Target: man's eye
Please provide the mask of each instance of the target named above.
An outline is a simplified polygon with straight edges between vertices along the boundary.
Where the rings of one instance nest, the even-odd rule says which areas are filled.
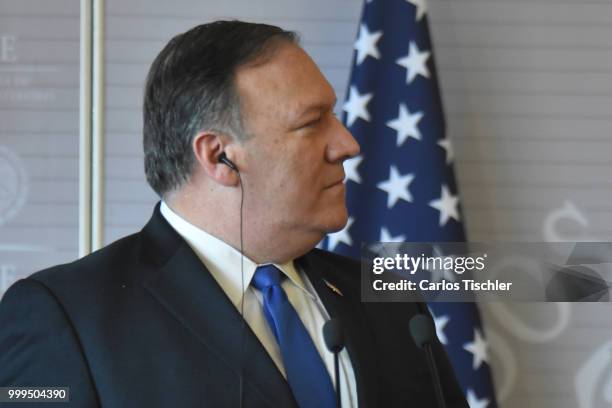
[[[299,127],[302,128],[306,128],[315,126],[319,123],[321,118],[320,117],[309,121],[301,126]]]

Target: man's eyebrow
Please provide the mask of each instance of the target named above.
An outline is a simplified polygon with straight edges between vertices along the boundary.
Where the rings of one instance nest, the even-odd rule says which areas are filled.
[[[337,98],[334,98],[333,104],[324,103],[326,102],[318,103],[306,106],[305,108],[296,110],[296,116],[301,117],[309,114],[313,112],[321,112],[326,111],[330,109],[333,110],[337,102]]]

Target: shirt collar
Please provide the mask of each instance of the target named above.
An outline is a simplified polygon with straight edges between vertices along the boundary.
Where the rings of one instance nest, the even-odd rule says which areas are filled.
[[[160,208],[161,213],[171,226],[179,233],[205,265],[234,305],[238,308],[244,294],[249,286],[256,269],[259,265],[246,256],[242,256],[240,251],[216,237],[190,223],[175,212],[162,200]],[[314,295],[307,290],[304,281],[292,260],[285,264],[273,264],[280,269],[294,285],[301,289],[305,294],[314,299]],[[244,274],[244,279],[241,283],[241,267]]]

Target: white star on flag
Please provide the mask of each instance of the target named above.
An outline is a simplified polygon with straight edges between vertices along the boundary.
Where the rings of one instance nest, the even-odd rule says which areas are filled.
[[[407,69],[406,79],[406,83],[410,84],[415,77],[419,74],[429,79],[429,71],[426,64],[427,60],[430,56],[430,52],[428,51],[421,52],[414,41],[410,41],[408,54],[404,57],[397,60],[396,63]]]
[[[487,408],[489,402],[488,398],[478,399],[475,393],[472,389],[468,389],[467,392],[467,401],[470,408]]]
[[[381,230],[380,238],[380,242],[403,242],[405,239],[405,235],[399,235],[395,237],[392,236],[386,227],[382,227]]]
[[[438,282],[443,280],[452,281],[456,281],[456,275],[453,269],[448,269],[444,267],[444,263],[442,263],[441,268],[437,268],[436,264],[434,268],[428,270],[432,273],[432,282]],[[449,255],[445,255],[436,244],[433,248],[432,256],[438,259],[444,257],[455,258],[455,256]]]
[[[416,17],[415,21],[420,21],[425,14],[426,14],[427,10],[426,0],[407,0],[409,3],[413,4],[416,8]]]
[[[445,138],[441,140],[436,143],[445,150],[446,156],[446,164],[450,164],[452,161],[454,157],[454,152],[450,140],[446,138]]]
[[[453,196],[446,185],[442,185],[441,195],[440,199],[432,200],[429,205],[440,212],[440,216],[439,223],[440,227],[444,226],[448,221],[451,217],[457,221],[460,221],[460,217],[458,209],[459,200],[458,196]]]
[[[450,320],[450,319],[447,315],[443,315],[439,317],[436,317],[430,309],[430,312],[434,320],[434,324],[436,329],[436,333],[438,338],[442,344],[446,345],[448,342],[446,335],[443,330]]]
[[[454,271],[460,254],[452,254],[435,242],[462,242],[466,241],[461,204],[454,168],[460,146],[443,125],[444,118],[439,84],[432,38],[429,31],[431,1],[425,0],[364,0],[361,21],[355,24],[355,36],[348,49],[352,54],[352,68],[344,102],[337,102],[344,123],[361,146],[360,158],[347,161],[345,166],[346,198],[354,223],[349,231],[353,246],[342,245],[336,236],[333,240],[324,239],[339,253],[359,258],[362,242],[369,242],[367,255],[380,256],[405,252],[406,242],[428,242],[433,244],[421,247],[426,265],[419,265],[423,275],[429,282],[459,284],[462,276]],[[473,336],[476,327],[484,337],[477,305],[472,303],[431,302],[432,317],[440,343],[446,343],[445,348],[457,377],[461,379],[462,392],[473,389],[472,403],[482,403],[476,397],[487,397],[489,407],[497,405],[488,364],[476,358],[464,346],[478,352],[478,339]],[[428,301],[435,299],[440,291],[431,291]],[[431,255],[442,251],[447,253],[431,260]],[[478,361],[479,369],[472,369],[473,361]],[[491,350],[488,359],[494,359]]]
[[[412,137],[417,140],[421,140],[421,134],[418,128],[418,123],[424,116],[423,112],[418,112],[411,114],[405,104],[401,103],[399,106],[399,112],[398,117],[386,123],[387,126],[393,129],[397,132],[397,147],[401,146],[408,137]]]
[[[473,369],[475,370],[479,368],[483,362],[488,362],[488,347],[487,343],[483,337],[478,329],[474,329],[474,342],[466,343],[463,348],[473,354]]]
[[[345,173],[345,180],[351,180],[357,183],[361,183],[361,178],[358,172],[357,168],[362,161],[364,156],[359,155],[347,160],[345,160],[343,164]]]
[[[328,235],[328,250],[333,251],[338,244],[338,243],[342,242],[349,246],[352,245],[352,240],[348,232],[350,228],[354,221],[353,217],[349,217],[346,226],[341,230],[334,233]]]
[[[348,117],[347,122],[347,126],[350,127],[358,117],[366,121],[370,122],[370,115],[366,107],[368,103],[373,96],[373,93],[365,94],[361,95],[355,86],[351,86],[349,92],[349,96],[348,101],[344,102],[343,109],[347,113]]]
[[[412,196],[408,188],[414,178],[414,174],[401,175],[395,166],[390,166],[390,176],[388,180],[378,183],[377,188],[384,191],[388,194],[387,203],[387,208],[392,208],[399,199],[402,199],[408,202],[412,202]]]
[[[380,38],[383,34],[383,32],[379,31],[372,33],[370,32],[365,24],[361,24],[360,26],[358,39],[355,41],[354,48],[357,52],[357,59],[356,64],[358,65],[362,63],[368,55],[372,56],[373,58],[380,59],[380,54],[376,44]]]

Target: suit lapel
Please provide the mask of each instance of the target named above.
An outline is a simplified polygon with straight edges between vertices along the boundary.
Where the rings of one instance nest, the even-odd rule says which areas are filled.
[[[154,263],[155,271],[147,274],[143,281],[144,285],[161,304],[178,320],[196,336],[208,349],[219,357],[239,375],[241,366],[245,383],[251,385],[270,406],[296,407],[296,403],[287,383],[257,338],[232,304],[219,285],[185,241],[174,231],[159,212],[159,205],[152,218],[143,231],[143,256]],[[241,348],[241,336],[243,340],[243,353],[238,352]]]
[[[338,270],[311,251],[306,255],[298,260],[298,264],[303,268],[329,314],[331,318],[339,318],[345,333],[345,343],[355,374],[359,407],[376,407],[378,399],[378,383],[376,361],[373,353],[374,347],[372,337],[368,328],[361,310],[359,286],[349,286],[346,279],[342,279],[343,274],[355,275],[356,271]]]

